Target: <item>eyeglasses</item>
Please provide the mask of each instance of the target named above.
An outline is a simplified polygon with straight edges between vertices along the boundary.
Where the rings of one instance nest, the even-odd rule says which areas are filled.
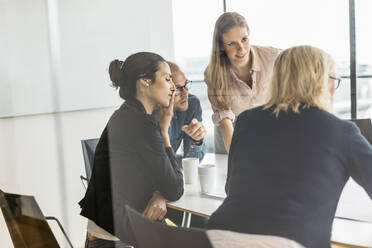
[[[191,81],[187,80],[186,80],[184,85],[182,86],[180,86],[176,87],[176,94],[174,95],[179,95],[185,90],[189,90]]]
[[[330,75],[329,74],[329,78],[334,80],[335,84],[335,88],[336,90],[339,86],[341,81],[341,77]]]

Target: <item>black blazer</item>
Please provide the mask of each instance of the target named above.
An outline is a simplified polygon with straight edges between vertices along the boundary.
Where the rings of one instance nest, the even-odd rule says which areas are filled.
[[[372,147],[361,134],[355,124],[342,120],[331,114],[313,107],[301,110],[300,114],[281,112],[277,119],[272,113],[272,109],[264,110],[260,107],[243,112],[239,115],[234,132],[228,162],[228,176],[226,184],[227,197],[223,203],[211,217],[208,224],[209,229],[226,229],[247,233],[282,236],[296,241],[307,247],[319,248],[330,247],[330,240],[332,225],[338,201],[343,188],[350,176],[366,190],[372,199]]]
[[[153,192],[157,190],[167,199],[173,201],[179,199],[183,193],[183,174],[177,163],[175,155],[172,148],[165,148],[158,123],[151,116],[146,114],[144,107],[139,101],[133,99],[125,102],[111,117],[101,136],[95,152],[92,175],[85,196],[79,203],[82,209],[80,214],[94,221],[99,226],[118,237],[122,241],[134,244],[134,237],[129,225],[125,206],[128,205],[139,212],[143,212],[152,196]]]

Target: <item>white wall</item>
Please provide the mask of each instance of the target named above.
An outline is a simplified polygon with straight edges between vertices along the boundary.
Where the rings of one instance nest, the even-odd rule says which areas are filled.
[[[45,215],[53,215],[60,219],[75,246],[80,248],[84,243],[86,228],[86,220],[79,215],[80,209],[77,203],[83,196],[85,192],[78,175],[85,175],[84,164],[80,140],[99,137],[110,116],[121,102],[113,89],[109,87],[109,79],[107,71],[109,61],[114,58],[125,58],[129,53],[146,50],[157,52],[167,59],[174,59],[174,54],[171,0],[111,0],[107,1],[91,0],[59,0],[59,9],[64,23],[61,27],[62,71],[59,81],[65,84],[59,93],[61,106],[74,106],[80,108],[88,108],[96,106],[116,106],[95,109],[64,112],[57,114],[41,114],[18,116],[31,108],[37,112],[46,112],[51,111],[49,60],[45,58],[46,36],[41,16],[45,11],[46,0],[33,0],[32,4],[27,0],[0,0],[0,37],[0,45],[10,50],[4,55],[1,49],[2,58],[0,62],[0,113],[10,109],[10,115],[17,115],[10,118],[0,118],[0,189],[9,192],[30,195],[34,195]],[[4,248],[13,246],[1,213],[0,218],[0,246]],[[51,224],[53,230],[61,244],[67,245],[55,224]],[[143,49],[139,50],[138,44],[142,44],[141,33],[145,32],[148,38]],[[10,24],[14,21],[20,29],[11,30],[2,23]],[[29,47],[15,53],[17,47],[25,44]],[[79,105],[77,99],[86,99],[89,104]],[[3,37],[4,32],[12,33],[12,39]],[[93,20],[95,24],[87,30],[87,24]],[[117,27],[122,22],[122,29]],[[115,39],[116,34],[122,38]],[[98,74],[88,73],[98,71]],[[89,36],[88,40],[83,37]]]
[[[108,84],[107,71],[109,62],[116,58],[123,59],[134,52],[145,51],[151,51],[158,52],[167,59],[174,59],[173,29],[171,0],[105,0],[18,0],[6,1],[2,0],[0,4],[0,52],[1,56],[0,65],[0,117],[23,115],[113,106],[119,104],[119,99],[113,96]],[[57,7],[52,10],[51,6]]]
[[[56,154],[60,152],[57,145],[56,114],[51,114],[11,118],[0,120],[0,187],[3,191],[28,195],[34,195],[42,210],[45,215],[53,215],[61,220],[75,246],[82,246],[85,236],[86,226],[86,220],[80,216],[78,202],[83,196],[85,192],[78,175],[85,175],[84,164],[80,140],[99,137],[109,118],[115,108],[108,108],[96,110],[78,111],[59,114],[61,128],[64,163],[60,163]],[[3,242],[10,239],[8,232],[5,225],[0,225],[0,239],[1,247],[12,247],[12,245],[5,246]],[[64,191],[61,188],[59,170],[58,166],[62,166],[65,174]],[[66,193],[66,201],[62,203],[61,196],[62,192]],[[54,232],[60,241],[60,231],[54,228]]]

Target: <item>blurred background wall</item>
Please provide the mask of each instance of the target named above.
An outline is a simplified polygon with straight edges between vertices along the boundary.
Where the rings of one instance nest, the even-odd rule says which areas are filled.
[[[79,215],[80,209],[77,202],[83,197],[85,191],[78,176],[85,175],[84,164],[80,140],[99,137],[111,114],[122,102],[110,84],[108,73],[109,62],[116,58],[123,60],[132,53],[142,51],[152,51],[160,54],[167,59],[174,60],[174,49],[172,19],[172,0],[135,0],[112,0],[106,1],[92,0],[0,0],[0,150],[0,189],[7,192],[30,195],[34,195],[45,215],[53,215],[59,218],[76,247],[83,247],[86,230],[86,220]],[[13,247],[2,215],[0,215],[0,247]],[[67,246],[60,232],[55,224],[50,223],[61,245]]]

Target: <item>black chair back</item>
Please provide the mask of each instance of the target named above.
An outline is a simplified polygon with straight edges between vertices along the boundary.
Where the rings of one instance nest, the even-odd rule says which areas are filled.
[[[134,232],[138,247],[139,248],[162,248],[166,247],[189,248],[191,247],[196,248],[212,248],[212,247],[208,238],[205,231],[201,229],[176,227],[168,226],[162,223],[153,221],[145,217],[136,211],[127,206],[127,211],[129,219],[130,224]]]
[[[97,138],[93,139],[91,139],[81,140],[82,147],[86,173],[87,180],[89,180],[91,177],[93,165],[94,155],[99,139]]]
[[[33,196],[29,196],[5,193],[0,190],[0,206],[12,240],[13,244],[15,248],[39,248],[60,247],[47,222],[36,201]]]
[[[372,146],[372,126],[371,119],[354,119],[356,120],[352,120],[359,128],[362,134],[369,142]]]

